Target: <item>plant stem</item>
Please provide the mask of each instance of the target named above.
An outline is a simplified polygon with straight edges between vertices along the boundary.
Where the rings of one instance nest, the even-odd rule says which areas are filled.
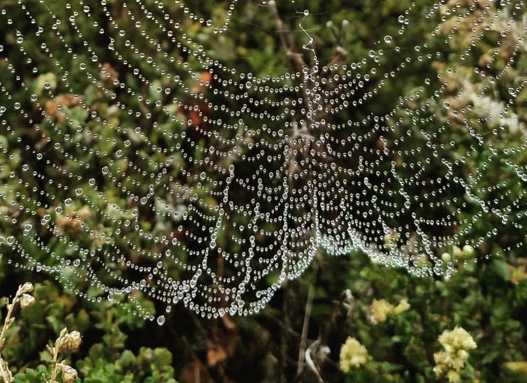
[[[56,382],[57,370],[57,363],[58,355],[59,343],[61,340],[60,336],[55,343],[55,345],[52,350],[53,359],[52,360],[52,364],[51,379],[48,383],[58,383]]]
[[[15,307],[19,297],[19,293],[20,289],[19,290],[15,296],[12,303],[10,304],[9,305],[9,300],[7,300],[7,307],[8,309],[6,318],[5,318],[1,333],[0,334],[0,354],[3,350],[6,342],[5,335],[11,323],[11,318]]]
[[[313,271],[313,275],[311,283],[309,287],[308,295],[306,303],[303,325],[300,341],[299,350],[297,369],[297,377],[303,372],[308,333],[313,301],[315,292],[315,287],[317,278],[318,270],[318,264],[316,256],[314,260]]]
[[[6,342],[6,333],[13,321],[12,316],[17,304],[19,301],[22,294],[21,287],[19,287],[15,296],[11,304],[8,299],[6,299],[7,307],[7,314],[5,319],[3,325],[2,329],[0,333],[0,376],[5,383],[11,383],[12,379],[12,375],[9,369],[7,362],[5,362],[1,356],[1,353],[4,349]]]
[[[10,371],[9,371],[7,363],[0,357],[0,377],[4,382],[5,383],[11,383],[12,379],[12,376]]]

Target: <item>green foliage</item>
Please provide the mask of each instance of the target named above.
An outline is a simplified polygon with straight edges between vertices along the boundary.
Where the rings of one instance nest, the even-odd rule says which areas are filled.
[[[89,383],[124,382],[131,383],[135,382],[156,383],[177,383],[173,377],[174,373],[174,369],[171,365],[172,361],[172,355],[167,349],[155,349],[141,348],[136,356],[129,350],[124,351],[115,359],[111,363],[107,357],[107,352],[105,347],[97,347],[95,346],[90,349],[89,355],[86,359],[77,362],[76,366],[85,378],[82,382]]]
[[[33,369],[27,369],[26,371],[16,374],[14,383],[43,383],[43,376],[48,377],[49,372],[47,368],[43,365],[39,365],[39,366]]]
[[[441,350],[437,338],[444,331],[459,326],[468,331],[477,342],[477,349],[470,352],[469,363],[464,373],[463,381],[494,382],[514,382],[526,377],[525,371],[517,368],[514,373],[503,367],[508,363],[527,360],[527,327],[527,301],[517,298],[523,295],[527,285],[527,278],[521,281],[511,280],[511,274],[518,269],[518,263],[525,265],[525,259],[511,256],[507,259],[495,257],[487,262],[463,266],[447,280],[420,279],[401,270],[387,269],[380,265],[372,264],[357,252],[352,257],[348,275],[349,285],[354,297],[351,303],[352,307],[345,319],[348,327],[347,332],[362,341],[373,359],[363,368],[349,373],[349,382],[385,381],[400,382],[429,382],[435,380],[433,354]],[[371,320],[371,305],[373,298],[395,302],[399,299],[406,298],[412,307],[408,311],[398,315],[390,315],[385,323],[373,324]]]
[[[42,377],[50,378],[50,372],[44,364],[35,365],[40,361],[47,365],[51,364],[51,354],[47,351],[41,351],[36,359],[35,352],[43,349],[50,339],[54,339],[64,326],[83,334],[98,331],[100,341],[90,345],[86,355],[81,359],[74,359],[75,355],[70,355],[68,364],[74,365],[81,375],[75,382],[96,383],[125,382],[158,383],[175,383],[172,353],[165,348],[150,348],[142,347],[135,353],[127,349],[125,344],[128,336],[121,326],[128,331],[143,330],[146,321],[132,314],[130,304],[120,305],[115,302],[105,301],[99,304],[80,301],[72,294],[59,288],[57,284],[46,281],[36,284],[33,295],[37,301],[33,306],[20,312],[17,320],[7,334],[6,348],[3,354],[12,368],[19,366],[19,371],[15,376],[15,383],[23,383],[42,382]],[[31,360],[31,362],[22,367],[22,361]],[[135,296],[138,301],[144,301],[141,296]],[[145,301],[145,307],[151,307],[151,303]],[[86,307],[76,307],[80,304]]]
[[[94,383],[111,383],[115,382],[136,383],[177,383],[173,377],[174,373],[174,369],[170,365],[172,361],[172,356],[170,352],[162,348],[155,349],[141,348],[137,355],[128,350],[116,355],[116,359],[110,362],[107,358],[106,348],[100,344],[92,346],[87,357],[76,362],[76,367],[81,374],[82,379],[78,378],[75,382]],[[48,376],[49,372],[46,366],[40,365],[35,368],[28,368],[21,372],[15,375],[15,383],[42,383],[42,375]]]

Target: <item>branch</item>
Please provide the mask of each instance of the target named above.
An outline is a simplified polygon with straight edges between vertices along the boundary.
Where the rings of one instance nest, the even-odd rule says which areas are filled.
[[[313,268],[313,272],[314,272],[311,283],[309,288],[304,317],[303,326],[300,341],[299,350],[299,354],[297,368],[297,377],[303,372],[304,364],[304,359],[307,355],[306,354],[306,348],[309,325],[315,291],[315,287],[318,273],[318,262],[315,256],[315,260]]]

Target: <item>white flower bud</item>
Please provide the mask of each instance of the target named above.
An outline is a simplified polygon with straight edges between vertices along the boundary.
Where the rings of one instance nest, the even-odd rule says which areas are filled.
[[[30,295],[25,293],[26,294],[23,294],[20,300],[20,306],[22,310],[32,307],[35,303],[35,299],[34,297]]]
[[[34,288],[33,284],[30,282],[25,282],[19,289],[20,293],[23,294],[29,293],[33,292]]]
[[[62,335],[61,334],[61,339],[59,347],[59,352],[70,351],[72,351],[78,349],[82,341],[82,339],[81,334],[77,331],[73,331],[73,332]]]
[[[64,383],[73,383],[77,377],[78,373],[77,372],[74,368],[66,365],[62,367],[62,379]]]

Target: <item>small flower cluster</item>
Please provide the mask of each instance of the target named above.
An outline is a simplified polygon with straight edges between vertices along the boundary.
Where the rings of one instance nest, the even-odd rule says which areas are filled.
[[[341,348],[340,353],[340,360],[339,362],[340,370],[346,373],[350,371],[353,368],[357,368],[366,363],[368,359],[368,353],[366,348],[359,341],[352,337],[348,337],[346,341]]]
[[[73,383],[77,377],[78,375],[77,371],[72,367],[67,365],[63,365],[62,370],[62,379],[64,383]]]
[[[441,351],[434,354],[434,358],[436,365],[434,368],[434,372],[437,378],[446,377],[450,383],[457,383],[461,381],[460,374],[468,359],[468,351],[477,347],[477,345],[472,337],[467,331],[460,327],[456,327],[453,331],[446,330],[440,335],[439,340],[445,351]]]
[[[52,356],[52,378],[46,383],[56,383],[56,375],[59,370],[62,374],[62,381],[65,383],[73,383],[77,377],[78,373],[73,367],[67,365],[63,362],[58,362],[58,353],[73,351],[79,348],[82,341],[81,334],[77,331],[68,332],[67,328],[64,328],[61,332],[58,339],[56,341],[54,347],[48,346],[46,347]]]
[[[29,294],[33,292],[34,287],[32,283],[27,282],[19,287],[11,304],[8,299],[6,303],[7,312],[2,329],[0,333],[0,353],[2,352],[6,343],[6,332],[13,323],[15,319],[13,315],[17,307],[23,310],[32,307],[35,303],[34,297]],[[14,379],[7,363],[4,361],[0,354],[0,380],[6,383],[11,383]]]
[[[65,327],[61,332],[53,347],[48,345],[47,348],[52,356],[52,372],[50,381],[43,377],[45,383],[57,383],[57,374],[61,371],[63,383],[72,383],[76,380],[78,373],[74,368],[58,361],[58,357],[59,353],[73,351],[79,348],[82,340],[81,335],[78,331],[69,332]],[[6,335],[7,331],[14,321],[14,312],[19,306],[22,311],[31,307],[35,304],[35,299],[31,294],[34,289],[33,283],[27,282],[19,287],[11,303],[7,299],[7,312],[2,329],[0,333],[0,355],[3,350],[6,343]],[[10,383],[15,381],[7,363],[0,356],[0,383]]]
[[[373,324],[381,323],[386,321],[390,315],[398,315],[410,309],[410,304],[404,299],[401,300],[397,306],[395,306],[383,299],[379,300],[374,299],[370,307],[371,314],[370,319]]]
[[[35,303],[35,298],[29,293],[33,292],[34,287],[32,283],[28,282],[21,286],[20,290],[19,290],[21,294],[20,301],[20,306],[22,310],[32,307]]]
[[[518,267],[513,266],[509,266],[510,278],[510,282],[514,284],[514,285],[518,285],[524,281],[527,280],[527,264],[524,263],[517,266]]]
[[[62,352],[71,351],[78,349],[82,341],[81,335],[78,331],[74,331],[69,333],[68,334],[67,329],[63,329],[59,338],[58,352]]]

